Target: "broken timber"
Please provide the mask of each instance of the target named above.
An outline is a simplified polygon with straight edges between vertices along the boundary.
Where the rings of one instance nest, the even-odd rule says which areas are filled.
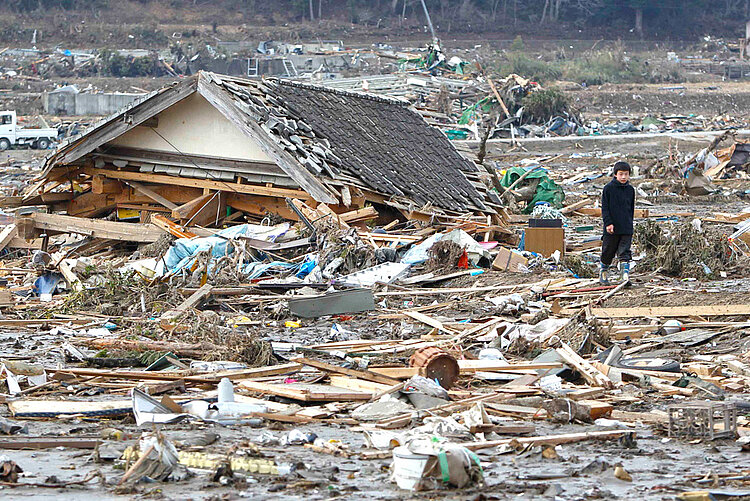
[[[316,360],[304,358],[298,358],[293,361],[308,366],[327,372],[342,374],[361,379],[391,386],[399,384],[398,380],[378,373],[366,370],[358,370],[341,367]]]
[[[18,217],[16,222],[18,227],[23,229],[21,236],[27,240],[36,237],[35,232],[56,232],[81,234],[97,238],[145,243],[151,243],[157,241],[164,232],[151,224],[130,223],[91,219],[55,214],[35,213],[29,216]]]
[[[626,435],[636,433],[631,430],[615,430],[613,431],[600,431],[554,435],[516,438],[474,443],[464,444],[465,447],[471,450],[478,450],[516,443],[523,445],[527,444],[536,446],[543,445],[558,445],[593,440],[608,440],[617,439]]]
[[[169,329],[172,321],[184,315],[191,309],[195,307],[206,297],[210,295],[213,286],[209,284],[205,284],[174,309],[169,310],[160,317],[160,323],[164,329]]]
[[[615,384],[604,373],[578,355],[571,347],[564,343],[556,349],[559,356],[566,362],[573,366],[589,384],[606,388],[612,388]]]
[[[728,305],[705,305],[650,307],[597,308],[592,308],[590,313],[594,316],[600,318],[629,318],[652,317],[691,317],[698,316],[702,317],[721,316],[750,315],[750,304],[732,304]],[[560,315],[570,315],[578,312],[578,309],[563,309]]]

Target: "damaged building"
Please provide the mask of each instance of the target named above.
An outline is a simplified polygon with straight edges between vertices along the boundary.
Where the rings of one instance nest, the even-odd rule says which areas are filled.
[[[405,102],[391,98],[272,79],[256,81],[203,72],[170,87],[151,94],[66,141],[46,161],[42,178],[27,196],[28,203],[48,203],[72,216],[101,217],[117,209],[137,210],[145,223],[152,214],[169,213],[177,219],[203,225],[217,224],[234,210],[260,218],[272,213],[293,220],[299,219],[284,200],[290,197],[314,204],[325,203],[338,213],[359,209],[370,203],[392,218],[427,219],[434,216],[450,217],[468,213],[495,215],[501,203],[495,194],[486,189],[477,165],[460,155],[444,134],[431,127]]]

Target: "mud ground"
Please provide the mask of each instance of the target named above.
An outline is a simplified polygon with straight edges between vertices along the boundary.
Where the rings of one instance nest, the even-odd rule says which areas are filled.
[[[276,447],[261,447],[262,456],[271,458],[279,465],[295,465],[296,471],[286,476],[237,474],[233,485],[223,486],[211,479],[213,472],[197,470],[193,478],[174,483],[139,484],[135,492],[111,493],[123,472],[110,462],[96,462],[89,451],[62,449],[46,451],[6,451],[6,455],[24,469],[23,482],[51,483],[53,474],[60,483],[80,480],[98,470],[104,480],[95,480],[83,487],[51,488],[0,488],[0,497],[10,496],[14,499],[63,500],[146,499],[203,500],[218,499],[349,499],[360,497],[371,499],[482,499],[508,499],[509,494],[518,499],[552,498],[569,500],[626,498],[636,496],[645,499],[673,499],[679,491],[700,487],[696,476],[737,471],[747,467],[747,457],[731,440],[689,444],[670,439],[643,426],[635,426],[636,444],[626,444],[615,441],[557,446],[558,459],[543,458],[540,450],[530,449],[519,454],[490,449],[479,453],[485,475],[486,487],[467,488],[460,491],[435,491],[412,493],[400,490],[389,479],[390,460],[361,460],[355,457],[349,459],[314,453],[300,446]],[[223,454],[236,444],[258,439],[263,430],[250,428],[185,425],[169,425],[164,433],[172,440],[184,443],[198,441],[207,433],[216,433],[221,438],[209,447],[212,453]],[[109,424],[77,421],[69,423],[28,422],[30,433],[69,436],[96,435]],[[299,428],[325,439],[342,440],[355,453],[365,444],[362,432],[353,428],[308,425]],[[608,429],[597,426],[557,425],[538,423],[536,434],[567,433]],[[621,465],[634,477],[632,482],[621,481],[612,475],[615,465]],[[110,423],[116,428],[137,436],[140,432],[135,426]],[[134,440],[107,443],[110,448],[123,449]],[[278,436],[291,429],[291,424],[271,431]]]

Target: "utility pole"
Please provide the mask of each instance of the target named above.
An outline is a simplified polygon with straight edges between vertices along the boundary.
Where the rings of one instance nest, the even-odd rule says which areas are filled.
[[[435,33],[434,28],[432,24],[430,16],[425,3],[425,0],[421,0],[421,2],[427,21],[430,30],[432,35],[433,41],[436,44],[438,40]]]

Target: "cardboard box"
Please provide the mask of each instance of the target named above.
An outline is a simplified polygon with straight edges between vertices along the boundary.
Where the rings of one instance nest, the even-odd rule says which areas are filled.
[[[492,268],[496,270],[516,272],[525,272],[528,261],[520,252],[502,247],[499,247],[499,251],[492,264]]]
[[[561,258],[565,254],[565,233],[564,228],[550,228],[536,227],[534,228],[526,228],[524,242],[525,250],[537,253],[545,257],[550,257],[556,250],[560,250]]]

